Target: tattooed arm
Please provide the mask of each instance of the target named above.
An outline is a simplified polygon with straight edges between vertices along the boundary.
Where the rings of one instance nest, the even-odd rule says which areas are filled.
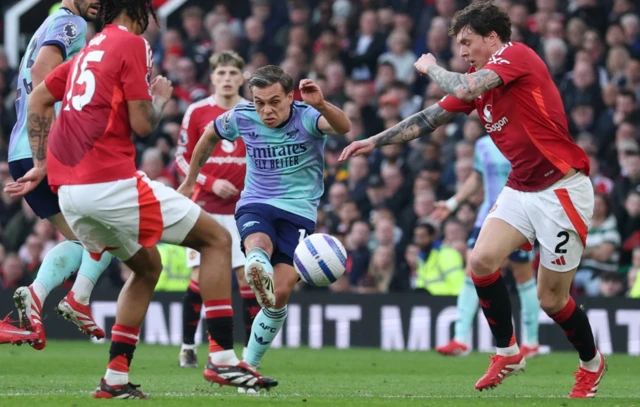
[[[211,155],[217,143],[221,140],[214,127],[211,123],[206,128],[203,134],[198,141],[194,149],[187,176],[184,182],[190,185],[195,185],[199,174],[202,168],[206,163],[208,159]]]
[[[375,147],[379,147],[390,144],[399,144],[408,142],[416,138],[421,137],[431,132],[441,125],[447,122],[457,114],[445,110],[436,103],[426,109],[415,114],[409,117],[392,127],[377,135],[372,137],[375,142]]]
[[[132,129],[138,136],[143,137],[148,136],[155,128],[161,119],[163,110],[170,99],[173,91],[170,80],[158,75],[151,83],[150,92],[152,96],[152,100],[129,100],[127,103],[130,125]]]
[[[29,98],[27,120],[27,133],[33,157],[34,167],[46,169],[46,159],[48,135],[55,116],[54,105],[56,101],[55,97],[51,94],[45,84],[43,82],[34,89]]]
[[[488,90],[502,85],[504,80],[494,71],[490,69],[482,69],[476,72],[469,74],[462,74],[448,71],[440,66],[434,65],[427,66],[427,73],[446,93],[466,102],[470,102]]]
[[[409,117],[392,127],[379,134],[364,140],[355,141],[345,148],[339,157],[339,161],[344,161],[351,157],[370,153],[377,147],[392,144],[402,144],[430,133],[438,127],[446,123],[454,117],[457,113],[448,111],[444,109],[436,103],[428,108]]]

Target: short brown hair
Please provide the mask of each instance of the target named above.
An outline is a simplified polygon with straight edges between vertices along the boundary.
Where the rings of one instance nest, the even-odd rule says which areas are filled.
[[[230,65],[235,67],[241,70],[244,68],[245,62],[243,58],[239,56],[236,52],[232,51],[224,51],[215,53],[210,57],[209,62],[212,73],[219,66],[226,65]]]
[[[462,10],[456,12],[453,18],[449,32],[449,36],[455,37],[466,27],[468,27],[480,36],[485,37],[495,31],[501,41],[505,43],[510,41],[511,33],[511,23],[508,15],[506,11],[493,4],[491,0],[484,0],[473,3]]]
[[[290,75],[286,73],[283,69],[275,65],[267,65],[256,70],[249,80],[249,88],[252,89],[255,87],[260,88],[265,88],[279,82],[282,86],[285,94],[289,94],[293,89],[293,80]]]

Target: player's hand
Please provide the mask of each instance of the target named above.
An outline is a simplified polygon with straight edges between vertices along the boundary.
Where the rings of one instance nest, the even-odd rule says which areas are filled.
[[[368,138],[368,139],[356,141],[352,143],[345,147],[340,156],[339,159],[340,162],[345,161],[351,157],[362,155],[370,154],[375,148],[375,143],[372,138]]]
[[[427,73],[427,68],[432,65],[437,65],[435,57],[430,53],[426,54],[423,54],[414,64],[415,69],[422,75],[428,74]]]
[[[240,192],[232,183],[224,179],[217,179],[213,184],[213,192],[220,197],[224,199],[231,198],[229,197],[236,196]]]
[[[47,175],[46,168],[42,167],[34,167],[25,174],[24,176],[13,182],[6,184],[4,191],[14,198],[21,197],[34,190]]]
[[[318,85],[309,79],[302,79],[300,83],[299,87],[303,101],[309,105],[313,106],[315,108],[319,108],[325,101],[321,90]]]
[[[445,201],[439,201],[434,203],[434,210],[430,216],[434,220],[438,222],[442,222],[451,215],[451,211],[447,205]]]
[[[195,187],[192,183],[188,183],[186,179],[179,187],[177,190],[179,193],[187,197],[187,198],[192,199],[194,192]]]
[[[170,80],[162,76],[157,76],[152,80],[151,85],[151,93],[154,98],[158,98],[166,103],[171,98],[173,91],[172,84]]]

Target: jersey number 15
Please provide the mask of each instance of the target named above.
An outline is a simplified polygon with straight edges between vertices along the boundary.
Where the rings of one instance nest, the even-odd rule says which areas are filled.
[[[71,78],[72,82],[66,95],[66,101],[64,110],[69,111],[72,107],[78,111],[82,111],[83,107],[90,103],[96,90],[96,80],[94,75],[88,67],[88,62],[101,62],[105,52],[101,50],[94,50],[85,54],[81,53],[74,63],[73,72]],[[84,93],[80,94],[76,94],[77,90],[77,85],[85,85]]]

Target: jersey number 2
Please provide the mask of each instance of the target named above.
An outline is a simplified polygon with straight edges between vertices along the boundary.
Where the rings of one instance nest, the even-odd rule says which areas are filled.
[[[101,62],[104,55],[104,51],[99,50],[95,50],[79,56],[74,65],[72,77],[72,83],[66,95],[66,105],[63,110],[71,110],[71,107],[78,111],[82,110],[84,106],[91,102],[96,89],[96,81],[93,72],[87,67],[89,62]],[[80,94],[75,94],[76,89],[76,85],[85,85],[84,93]],[[78,68],[80,71],[78,75]]]
[[[567,250],[563,248],[568,242],[569,240],[569,233],[565,231],[562,231],[558,233],[557,237],[562,239],[557,245],[555,249],[555,253],[558,254],[562,254],[567,253]]]

